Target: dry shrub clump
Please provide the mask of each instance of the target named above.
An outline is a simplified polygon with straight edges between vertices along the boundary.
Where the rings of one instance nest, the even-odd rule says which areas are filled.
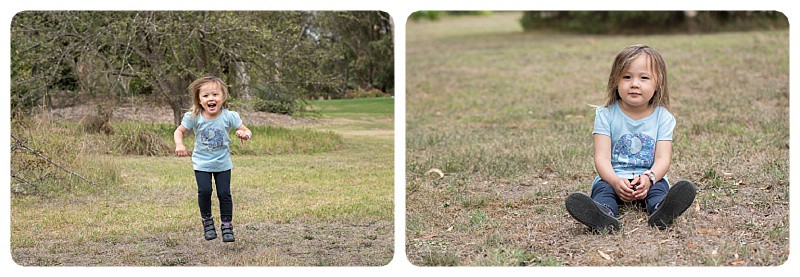
[[[165,156],[170,155],[172,151],[171,145],[157,133],[140,124],[132,124],[130,125],[119,125],[113,139],[113,152],[123,155]]]
[[[89,149],[91,143],[80,136],[81,131],[73,125],[63,124],[51,121],[49,117],[36,117],[12,120],[11,175],[11,193],[16,196],[31,195],[49,196],[57,193],[83,191],[91,191],[115,183],[117,179],[117,173],[113,163],[99,163],[92,160]],[[80,177],[88,178],[88,182]]]
[[[103,104],[105,103],[101,102],[97,104],[97,114],[87,116],[82,122],[82,127],[85,132],[96,133],[102,133],[108,135],[114,133],[114,130],[110,122],[113,115],[114,109],[114,105]]]

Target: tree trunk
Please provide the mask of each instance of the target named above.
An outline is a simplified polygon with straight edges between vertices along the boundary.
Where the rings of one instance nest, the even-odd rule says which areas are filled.
[[[170,106],[173,112],[173,121],[176,127],[177,126],[181,124],[181,122],[183,113],[182,109],[180,105],[174,105],[173,102],[170,102]]]
[[[239,95],[240,103],[248,109],[252,109],[251,104],[251,100],[252,96],[249,87],[250,81],[250,77],[247,72],[246,62],[242,61],[234,61],[234,69],[236,78],[235,85],[236,85],[235,89]]]
[[[178,77],[172,77],[172,80],[167,81],[162,78],[157,78],[153,81],[158,85],[158,90],[163,98],[169,105],[173,112],[173,122],[175,126],[180,125],[185,105],[189,104],[192,100],[182,87],[182,78]]]

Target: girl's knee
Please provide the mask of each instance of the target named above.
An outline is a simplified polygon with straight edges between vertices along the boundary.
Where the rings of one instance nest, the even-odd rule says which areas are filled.
[[[608,183],[602,180],[595,182],[592,187],[592,193],[594,194],[607,193],[611,193],[615,194],[615,191],[613,187]]]
[[[210,189],[200,188],[198,190],[198,194],[205,197],[210,197],[213,193],[214,192]]]
[[[218,198],[222,200],[227,200],[232,198],[231,193],[230,191],[226,191],[218,190],[217,193]]]

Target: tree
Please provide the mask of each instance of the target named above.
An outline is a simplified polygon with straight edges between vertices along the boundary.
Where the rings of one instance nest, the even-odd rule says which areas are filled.
[[[59,12],[24,12],[16,15],[12,23],[12,109],[29,107],[34,103],[44,102],[53,88],[64,83],[64,71],[70,69],[84,91],[109,90],[126,90],[138,79],[160,96],[173,109],[174,121],[176,125],[191,101],[185,87],[195,78],[209,74],[220,76],[230,85],[232,96],[247,100],[253,97],[251,88],[262,88],[260,98],[271,93],[294,99],[301,99],[307,95],[310,87],[339,83],[342,74],[331,69],[329,65],[340,56],[333,41],[320,40],[310,31],[315,25],[314,12],[210,12],[196,11],[176,12],[138,11],[90,12],[63,11]],[[95,79],[105,80],[102,87]]]
[[[321,40],[328,40],[341,51],[341,60],[336,65],[337,70],[343,73],[341,90],[356,88],[377,88],[385,92],[393,92],[394,84],[393,22],[388,14],[380,11],[362,11],[358,12],[331,12],[319,14],[318,19],[318,26],[313,31],[320,35]]]
[[[742,30],[765,29],[788,27],[788,21],[784,15],[778,12],[768,11],[526,11],[520,21],[524,30],[549,29],[580,33],[603,34],[648,34],[657,33],[710,32],[728,30]]]

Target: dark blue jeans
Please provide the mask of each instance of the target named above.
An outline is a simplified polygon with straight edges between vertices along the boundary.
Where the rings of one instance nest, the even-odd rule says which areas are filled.
[[[619,206],[620,204],[625,203],[617,196],[616,192],[612,186],[604,180],[600,179],[592,187],[591,199],[611,209],[615,217],[618,216]],[[648,214],[652,214],[655,210],[656,205],[662,201],[669,189],[669,184],[665,179],[661,179],[653,185],[650,188],[647,195],[644,200],[644,204],[646,205]],[[642,200],[637,200],[632,203],[642,204]]]
[[[223,222],[231,222],[232,220],[233,205],[230,187],[231,174],[231,170],[220,172],[207,172],[194,170],[198,188],[198,202],[202,218],[212,218],[211,208],[212,204],[211,200],[213,191],[212,184],[212,176],[216,183],[217,193],[220,209],[220,220]]]

